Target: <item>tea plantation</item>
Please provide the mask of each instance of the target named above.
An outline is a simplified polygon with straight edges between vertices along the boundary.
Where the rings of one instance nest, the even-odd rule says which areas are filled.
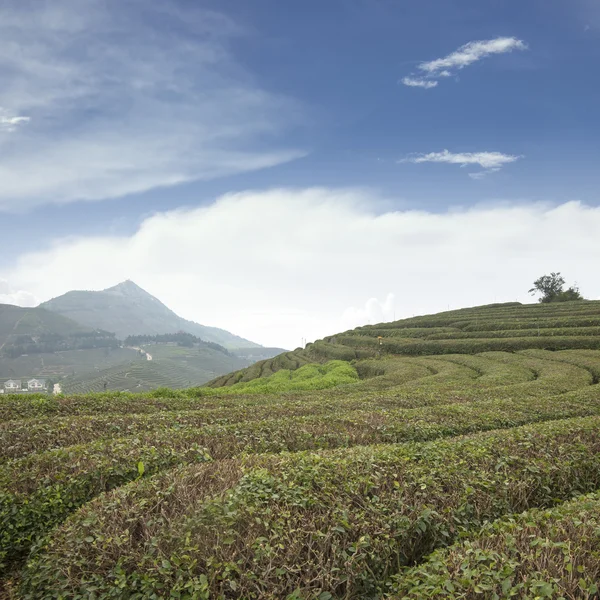
[[[215,380],[203,388],[53,397],[7,396],[0,398],[0,599],[285,599],[290,600],[464,598],[599,598],[600,563],[600,301],[540,305],[500,304],[363,327],[330,337]]]

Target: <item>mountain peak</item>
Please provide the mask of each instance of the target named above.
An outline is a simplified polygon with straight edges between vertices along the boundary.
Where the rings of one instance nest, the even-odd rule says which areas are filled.
[[[46,302],[39,306],[68,317],[91,328],[114,332],[120,340],[132,335],[160,335],[184,331],[207,341],[211,341],[229,348],[261,348],[258,344],[242,338],[222,329],[206,326],[181,318],[158,299],[129,279],[101,291],[72,291]]]
[[[124,295],[138,295],[152,296],[148,292],[139,286],[133,281],[128,279],[116,285],[102,291],[107,292],[118,293]]]

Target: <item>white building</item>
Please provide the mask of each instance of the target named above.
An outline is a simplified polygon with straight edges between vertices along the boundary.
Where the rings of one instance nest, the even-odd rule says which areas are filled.
[[[32,379],[27,382],[27,389],[30,391],[36,391],[38,392],[47,390],[46,381],[43,379]]]
[[[21,380],[9,380],[4,383],[4,388],[6,392],[6,393],[15,392],[21,391],[22,387],[22,383]]]

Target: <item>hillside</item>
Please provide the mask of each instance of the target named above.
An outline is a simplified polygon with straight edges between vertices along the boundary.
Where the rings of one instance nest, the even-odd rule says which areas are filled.
[[[42,308],[24,308],[0,303],[0,349],[9,342],[19,336],[36,336],[54,334],[67,336],[73,334],[92,331],[90,329],[66,317]]]
[[[131,281],[126,281],[102,291],[72,291],[43,303],[41,307],[69,318],[88,327],[114,332],[119,339],[135,335],[151,335],[184,332],[194,335],[208,341],[217,343],[229,349],[242,348],[259,348],[260,345],[218,328],[206,326],[181,318],[156,298]]]
[[[202,343],[189,347],[163,343],[147,345],[141,344],[139,348],[148,354],[144,355],[132,351],[127,361],[98,368],[93,371],[86,371],[67,378],[62,384],[62,388],[65,393],[79,393],[100,392],[104,390],[143,392],[163,388],[179,389],[199,386],[214,378],[216,374],[247,366],[250,362],[235,355],[218,351]],[[152,360],[146,359],[149,354]]]
[[[597,598],[600,569],[600,383],[600,302],[543,305],[508,304],[472,308],[361,328],[342,333],[218,380],[222,386],[125,394],[54,397],[36,403],[19,395],[0,398],[0,587],[13,600],[80,597],[92,591],[97,600],[123,597],[123,589],[142,597],[315,600],[507,598]]]
[[[554,304],[534,304],[506,303],[456,310],[380,324],[361,327],[308,344],[305,349],[297,349],[257,363],[246,369],[217,378],[206,385],[216,388],[267,376],[281,369],[295,369],[309,362],[324,362],[337,359],[351,360],[393,355],[473,354],[488,351],[516,351],[531,348],[553,350],[575,348],[600,349],[600,301],[580,301]]]
[[[10,305],[0,305],[0,391],[6,379],[26,379],[37,377],[60,383],[64,392],[88,392],[106,390],[125,391],[145,391],[160,387],[181,388],[201,385],[218,375],[247,366],[260,359],[272,356],[279,351],[258,346],[238,349],[239,355],[228,351],[216,342],[204,341],[189,334],[189,348],[179,347],[176,342],[152,344],[146,348],[155,360],[149,361],[131,346],[144,346],[133,339],[124,344],[115,338],[114,334],[85,326],[62,314],[43,308],[22,308]],[[132,284],[126,286],[122,293],[140,297],[143,304],[160,303]],[[223,331],[229,341],[242,340]],[[111,322],[98,320],[112,329]],[[100,296],[100,306],[104,305],[105,297]],[[131,302],[129,309],[134,310],[136,305]]]

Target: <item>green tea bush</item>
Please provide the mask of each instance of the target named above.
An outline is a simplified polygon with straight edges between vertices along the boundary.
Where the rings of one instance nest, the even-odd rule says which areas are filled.
[[[473,339],[508,338],[546,336],[566,336],[570,337],[593,336],[600,336],[600,327],[565,327],[563,328],[508,329],[489,331],[456,331],[441,333],[435,333],[422,337],[428,340],[457,339]]]
[[[512,304],[465,309],[361,327],[325,338],[293,352],[286,353],[230,375],[220,377],[209,383],[208,387],[221,387],[249,381],[282,369],[293,370],[308,362],[325,362],[329,360],[351,361],[380,356],[384,353],[396,355],[473,354],[489,351],[502,351],[513,352],[532,348],[554,350],[577,349],[600,349],[600,301],[584,301],[559,305],[524,305]]]
[[[86,506],[41,544],[22,574],[21,594],[27,598],[73,598],[92,591],[97,599],[118,597],[123,589],[132,597],[257,598],[370,598],[385,590],[384,582],[402,569],[489,520],[535,507],[544,507],[600,487],[600,417],[559,422],[430,443],[359,448],[322,454],[301,453],[289,456],[255,458],[235,469],[227,491],[203,494],[202,482],[207,480],[206,472],[193,467],[143,484],[120,489]]]
[[[142,476],[151,474],[172,465],[210,460],[210,455],[194,441],[193,436],[176,436],[167,431],[162,434],[169,442],[156,440],[156,444],[135,438],[128,438],[87,446],[62,449],[10,462],[0,469],[0,571],[10,563],[23,557],[37,537],[65,518],[74,510],[100,493]]]
[[[222,393],[231,394],[265,394],[292,391],[316,390],[332,388],[341,385],[356,383],[359,378],[356,369],[348,363],[341,360],[334,360],[323,365],[315,364],[307,364],[296,370],[281,369],[270,376],[252,380],[246,383],[240,382],[214,392],[216,394]]]
[[[600,388],[593,388],[538,401],[532,399],[463,403],[393,411],[354,411],[340,414],[206,426],[201,429],[169,427],[165,420],[154,430],[150,429],[128,438],[108,440],[32,455],[24,459],[11,461],[0,470],[0,522],[4,529],[0,537],[0,553],[13,560],[20,558],[32,542],[52,525],[61,521],[73,510],[105,489],[122,484],[137,476],[136,466],[138,458],[147,464],[146,473],[188,462],[197,458],[195,449],[202,448],[216,461],[244,454],[291,452],[363,445],[386,442],[422,441],[499,428],[509,428],[528,423],[573,417],[600,414]]]
[[[383,339],[382,351],[390,354],[413,355],[456,354],[474,354],[492,351],[514,352],[532,348],[552,350],[581,349],[600,349],[600,338],[592,336],[571,337],[565,336],[541,336],[529,338],[501,338],[457,340],[421,340],[397,342],[391,339]]]
[[[573,500],[553,509],[529,511],[521,515],[487,524],[475,535],[447,549],[434,552],[425,563],[395,576],[391,596],[394,600],[407,599],[422,600],[438,598],[475,600],[482,598],[574,598],[589,599],[598,598],[600,576],[600,497],[597,493]]]

